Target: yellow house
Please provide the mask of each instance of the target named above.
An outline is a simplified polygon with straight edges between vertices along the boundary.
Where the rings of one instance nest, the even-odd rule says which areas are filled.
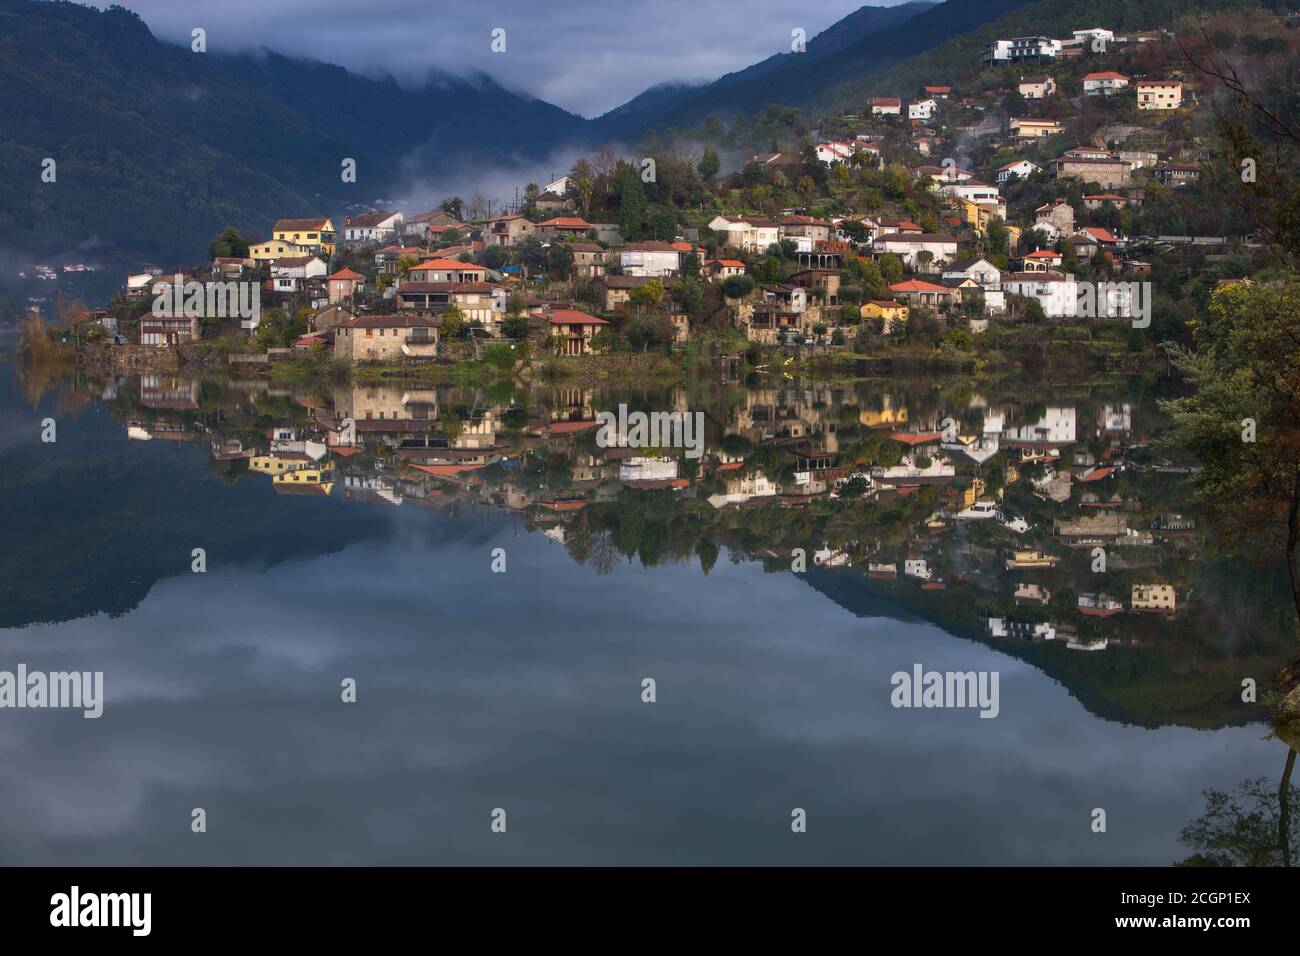
[[[977,234],[982,236],[991,220],[1000,216],[1000,212],[997,204],[987,203],[979,203],[963,197],[958,197],[958,201],[962,218]]]
[[[908,320],[909,308],[906,304],[885,300],[873,300],[865,303],[860,307],[860,316],[864,319],[882,318],[883,328],[888,333],[896,323],[902,323]]]
[[[249,459],[249,470],[256,472],[276,476],[289,472],[304,469],[311,465],[311,459],[304,453],[283,452],[278,454],[256,455]]]
[[[311,219],[283,219],[276,222],[273,228],[273,239],[305,247],[312,252],[332,255],[335,247],[336,232],[331,220],[327,217]]]
[[[274,239],[250,245],[249,249],[251,258],[257,261],[263,261],[289,257],[300,257],[312,255],[312,251],[309,247],[282,240]]]
[[[333,462],[327,462],[317,467],[310,467],[275,475],[273,479],[273,489],[280,494],[299,494],[318,495],[328,497],[332,492],[335,471]]]

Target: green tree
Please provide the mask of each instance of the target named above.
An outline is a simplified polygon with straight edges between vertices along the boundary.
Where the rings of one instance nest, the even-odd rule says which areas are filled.
[[[705,149],[697,168],[700,175],[706,182],[711,182],[720,170],[720,161],[717,153],[713,146],[709,145]]]
[[[1286,562],[1296,611],[1300,619],[1300,571],[1297,567],[1297,548],[1300,544],[1300,280],[1293,278],[1277,286],[1233,284],[1220,289],[1212,298],[1208,317],[1192,322],[1194,351],[1171,345],[1168,350],[1195,390],[1190,396],[1161,403],[1174,420],[1167,441],[1196,455],[1202,467],[1193,480],[1226,544],[1240,543],[1282,554]]]
[[[443,314],[440,324],[440,333],[443,339],[454,339],[459,338],[465,326],[464,312],[454,303],[450,303]]]
[[[209,243],[208,250],[210,258],[247,258],[250,246],[255,240],[247,236],[241,235],[234,227],[227,227]]]

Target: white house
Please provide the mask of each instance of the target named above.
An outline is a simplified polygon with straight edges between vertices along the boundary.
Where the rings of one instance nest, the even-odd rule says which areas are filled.
[[[299,289],[301,280],[324,276],[328,269],[324,261],[314,256],[303,256],[301,257],[286,257],[275,260],[271,263],[270,270],[275,292],[295,292]]]
[[[1083,78],[1082,83],[1084,94],[1090,96],[1109,95],[1129,87],[1130,78],[1114,71],[1103,71],[1086,74]]]
[[[928,566],[926,559],[920,558],[910,558],[905,560],[904,565],[904,572],[906,576],[913,577],[924,580],[928,580],[932,577],[932,573]]]
[[[626,245],[620,252],[620,261],[624,274],[634,276],[664,277],[674,275],[680,270],[680,253],[671,244],[661,241],[646,241]]]
[[[910,103],[908,107],[908,116],[910,120],[928,120],[932,118],[937,107],[936,101],[932,98],[928,98]]]
[[[347,242],[368,243],[379,242],[386,242],[396,237],[403,223],[403,214],[399,212],[376,211],[363,214],[345,219],[344,240]]]
[[[1023,179],[1042,171],[1041,167],[1027,160],[1018,160],[1003,165],[996,171],[995,178],[996,183],[1000,185],[1007,183],[1013,178],[1019,178]]]
[[[719,215],[707,224],[713,232],[724,238],[725,244],[743,250],[762,252],[779,240],[779,225],[775,222],[761,217],[725,216]]]
[[[1104,28],[1090,28],[1071,31],[1074,43],[1090,44],[1095,40],[1100,40],[1102,49],[1097,52],[1103,52],[1115,43],[1115,35],[1112,30]]]
[[[1055,80],[1049,75],[1023,77],[1018,84],[1018,92],[1024,99],[1044,99],[1054,94],[1056,90]]]
[[[901,99],[896,97],[877,97],[872,99],[871,104],[871,111],[872,115],[892,115],[896,116],[901,115],[901,110],[902,106]]]
[[[1076,313],[1078,293],[1078,284],[1074,277],[1053,271],[1013,273],[1002,274],[1000,284],[1003,292],[1037,300],[1048,317],[1073,317]]]
[[[846,161],[857,151],[854,145],[842,142],[826,142],[816,144],[815,149],[818,160],[829,165]]]
[[[918,257],[923,251],[932,255],[931,263],[941,264],[951,261],[956,255],[958,243],[955,237],[937,234],[889,233],[875,240],[872,247],[874,254],[892,253],[899,255],[908,268],[915,268],[918,263]]]
[[[1054,59],[1061,55],[1061,41],[1041,36],[1013,38],[1009,40],[1001,39],[992,41],[983,49],[981,58],[983,65],[1027,60]]]

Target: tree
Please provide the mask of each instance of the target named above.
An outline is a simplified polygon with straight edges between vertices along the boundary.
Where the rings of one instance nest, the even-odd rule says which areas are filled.
[[[454,339],[460,336],[465,326],[464,312],[455,304],[451,302],[443,314],[440,324],[440,333],[443,339]]]
[[[707,182],[711,182],[720,170],[720,161],[717,153],[713,146],[709,145],[705,147],[703,155],[697,167],[700,176]]]
[[[439,207],[441,211],[457,220],[464,220],[464,201],[457,195],[443,201]]]
[[[524,339],[529,336],[531,327],[527,318],[517,313],[506,317],[502,322],[500,328],[501,334],[504,338],[517,339]]]
[[[246,258],[249,253],[249,247],[256,241],[248,236],[241,235],[234,227],[227,227],[209,243],[208,250],[210,258]]]
[[[649,282],[635,288],[629,293],[628,303],[634,310],[639,312],[657,309],[666,294],[663,284],[658,279],[654,279]]]
[[[1025,317],[1028,322],[1037,325],[1045,324],[1047,320],[1046,314],[1039,300],[1035,298],[1030,298],[1026,301],[1025,308]]]
[[[755,287],[755,281],[749,275],[737,275],[727,277],[722,284],[722,289],[725,296],[729,298],[741,298],[751,293]]]
[[[1193,395],[1161,403],[1174,419],[1168,441],[1195,454],[1202,465],[1193,482],[1227,543],[1246,543],[1285,557],[1296,611],[1300,620],[1300,570],[1297,566],[1297,549],[1300,544],[1300,282],[1294,278],[1276,286],[1233,284],[1220,289],[1211,299],[1209,317],[1192,322],[1194,352],[1173,344],[1167,347],[1175,363],[1195,388]]]

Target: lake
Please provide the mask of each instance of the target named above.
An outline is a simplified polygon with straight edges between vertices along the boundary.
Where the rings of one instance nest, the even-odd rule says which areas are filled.
[[[0,785],[0,840],[7,864],[1141,864],[1168,865],[1191,854],[1179,832],[1206,810],[1203,792],[1279,775],[1287,748],[1268,737],[1262,706],[1241,702],[1242,679],[1260,683],[1289,657],[1287,591],[1276,570],[1217,553],[1191,502],[1186,461],[1159,446],[1158,392],[1132,383],[976,387],[967,382],[763,382],[606,392],[570,387],[456,389],[206,381],[182,377],[44,381],[0,363],[0,471],[4,508],[0,670],[103,672],[103,716],[87,720],[78,709],[0,709],[0,741],[9,769]],[[704,456],[599,442],[596,415],[619,407],[704,414]],[[995,719],[970,706],[895,707],[893,675],[925,671],[998,675]],[[1173,614],[1133,611],[1133,585],[1172,584],[1179,603]],[[1032,526],[1021,534],[998,520],[954,518],[979,500]],[[1052,640],[994,635],[989,619],[1053,627]],[[1026,548],[1053,555],[1052,568],[1007,569],[1007,558]],[[1107,570],[1097,572],[1089,534],[1106,535]],[[1045,604],[1014,597],[1030,582],[1051,593]],[[907,560],[924,560],[926,576],[906,574]],[[1085,613],[1116,598],[1119,613]]]

